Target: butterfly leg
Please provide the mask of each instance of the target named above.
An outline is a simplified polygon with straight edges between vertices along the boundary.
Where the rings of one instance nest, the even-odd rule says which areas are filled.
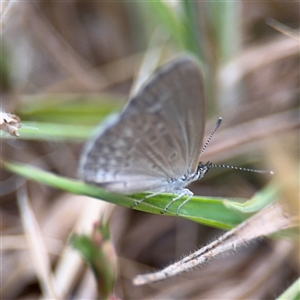
[[[152,193],[139,200],[136,200],[132,206],[130,207],[133,208],[140,204],[145,200],[149,198],[153,197],[161,193],[160,191],[158,192]]]
[[[192,198],[194,194],[188,190],[190,193],[188,195],[190,196],[185,200],[178,206],[176,214],[178,215],[181,208]]]
[[[185,205],[192,197],[194,195],[190,190],[186,189],[181,189],[183,190],[179,190],[179,194],[168,203],[161,213],[162,214],[166,213],[170,206],[176,201],[180,199],[184,196],[189,196],[188,198],[181,203],[177,209],[176,214],[177,216],[179,213],[179,212],[183,205]]]

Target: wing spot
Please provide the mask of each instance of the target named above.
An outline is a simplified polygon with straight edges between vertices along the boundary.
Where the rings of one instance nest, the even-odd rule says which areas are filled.
[[[110,153],[110,151],[109,147],[105,146],[103,147],[101,152],[104,154],[106,154]]]
[[[117,139],[115,142],[115,147],[117,148],[121,148],[125,146],[126,146],[126,144],[124,140],[122,139]]]
[[[113,166],[117,165],[118,164],[117,160],[113,159],[110,160],[110,165]]]
[[[158,141],[158,137],[156,135],[152,135],[151,137],[150,135],[150,140],[151,142],[155,142]]]
[[[159,131],[160,130],[163,128],[164,128],[164,124],[161,122],[157,123],[156,125]]]
[[[106,161],[106,159],[102,157],[101,158],[100,157],[98,161],[99,163],[100,164],[104,164]]]
[[[130,161],[132,157],[130,156],[132,155],[126,155],[125,159],[126,161]]]
[[[142,126],[142,131],[145,132],[146,132],[150,129],[148,124],[144,123],[146,124],[142,124],[139,126]]]
[[[176,153],[177,152],[174,152],[169,155],[169,159],[172,160],[177,156]]]
[[[157,169],[157,165],[153,164],[152,166],[152,170],[153,170]]]
[[[162,125],[163,126],[158,126],[158,130],[160,134],[163,134],[167,132],[166,128]]]
[[[115,151],[114,155],[117,157],[122,157],[123,153],[122,151],[118,150],[116,151]]]
[[[124,135],[128,137],[132,137],[133,135],[132,129],[131,129],[127,127],[126,126],[123,130]]]

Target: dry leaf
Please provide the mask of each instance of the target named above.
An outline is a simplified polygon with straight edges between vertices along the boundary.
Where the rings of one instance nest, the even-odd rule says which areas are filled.
[[[6,132],[12,136],[19,136],[18,130],[21,126],[20,122],[20,118],[16,115],[3,112],[0,112],[0,129]]]

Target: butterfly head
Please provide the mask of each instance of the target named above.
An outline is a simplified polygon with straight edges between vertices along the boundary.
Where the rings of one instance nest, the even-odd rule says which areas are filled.
[[[205,163],[207,164],[203,164],[201,161],[198,166],[197,170],[195,174],[195,180],[199,180],[203,178],[209,170],[212,165],[212,163],[210,162]]]

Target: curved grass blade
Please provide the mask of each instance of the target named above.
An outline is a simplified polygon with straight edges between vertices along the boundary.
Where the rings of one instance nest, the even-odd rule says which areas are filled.
[[[59,141],[73,141],[77,142],[82,141],[89,137],[91,133],[95,126],[64,124],[51,123],[37,122],[32,122],[24,121],[26,122],[21,122],[21,126],[18,131],[19,134],[18,139],[25,140],[31,140],[48,141],[52,140]],[[0,138],[11,139],[15,139],[15,136],[4,135]]]
[[[63,177],[28,165],[12,162],[2,162],[3,166],[14,173],[24,177],[71,193],[85,195],[129,208],[133,205],[136,200],[145,197],[145,193],[127,196],[112,193],[94,186],[86,184],[80,181]],[[203,197],[193,197],[180,211],[179,216],[210,226],[225,229],[230,229],[244,220],[248,216],[223,205],[225,198]],[[173,196],[172,194],[161,194],[147,199],[142,203],[134,208],[149,213],[160,214],[161,212]],[[172,205],[166,215],[172,216],[176,215],[177,208],[181,201],[177,201]]]

